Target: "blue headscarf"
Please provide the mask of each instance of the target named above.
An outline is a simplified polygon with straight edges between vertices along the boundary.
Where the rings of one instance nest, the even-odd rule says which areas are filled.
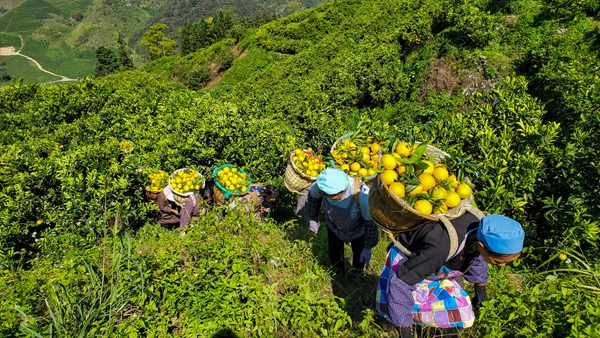
[[[477,238],[484,245],[487,250],[500,254],[514,254],[519,253],[522,251],[524,239],[524,232],[520,224],[516,221],[510,218],[496,214],[492,214],[482,218],[477,233]]]
[[[348,177],[345,172],[339,169],[327,168],[318,175],[316,179],[316,183],[319,189],[328,195],[334,195],[339,193],[347,189],[349,182]]]

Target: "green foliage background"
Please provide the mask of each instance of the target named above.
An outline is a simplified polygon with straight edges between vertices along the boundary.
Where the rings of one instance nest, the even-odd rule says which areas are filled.
[[[160,59],[136,71],[60,85],[14,84],[0,88],[0,239],[0,282],[8,291],[0,298],[1,334],[9,336],[30,336],[52,332],[58,335],[205,336],[226,328],[241,336],[386,336],[373,323],[373,292],[356,296],[356,290],[375,290],[377,271],[383,262],[387,240],[382,236],[371,270],[354,285],[337,281],[328,276],[324,234],[310,241],[301,220],[294,217],[295,195],[284,193],[273,214],[262,223],[225,210],[214,210],[223,220],[209,214],[184,234],[159,228],[153,218],[153,206],[144,199],[144,176],[151,169],[173,170],[192,165],[207,177],[221,163],[239,164],[257,181],[281,185],[290,150],[308,146],[325,155],[337,138],[361,125],[406,139],[413,137],[478,164],[470,177],[475,186],[477,205],[487,213],[501,213],[521,221],[527,233],[524,255],[509,267],[491,269],[490,300],[479,314],[476,326],[461,334],[470,337],[591,337],[600,332],[598,255],[600,171],[600,102],[598,1],[379,1],[341,0],[293,14],[191,54]],[[215,66],[221,79],[209,89],[186,74]],[[129,139],[135,146],[133,153],[121,153],[118,142]],[[568,254],[565,262],[556,258],[560,252]]]

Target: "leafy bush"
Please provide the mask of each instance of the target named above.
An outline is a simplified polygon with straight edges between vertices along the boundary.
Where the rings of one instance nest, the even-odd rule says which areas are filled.
[[[62,258],[36,260],[32,270],[20,272],[28,284],[13,283],[9,298],[0,305],[17,304],[18,313],[7,306],[4,315],[3,333],[16,332],[19,315],[26,317],[21,332],[28,333],[88,336],[92,335],[165,336],[214,335],[225,329],[244,336],[294,336],[313,337],[322,336],[343,337],[349,334],[350,320],[341,307],[340,300],[329,295],[329,278],[316,263],[306,242],[288,243],[283,238],[282,231],[275,223],[251,221],[240,212],[233,212],[219,222],[213,213],[195,222],[184,232],[169,232],[154,224],[142,228],[137,239],[130,238],[127,232],[117,222],[112,226],[100,245],[90,250],[76,248]],[[15,279],[16,273],[1,274],[0,280],[5,283]],[[39,307],[35,297],[46,300]],[[47,238],[46,242],[54,242],[54,238]],[[31,295],[21,293],[33,291]]]

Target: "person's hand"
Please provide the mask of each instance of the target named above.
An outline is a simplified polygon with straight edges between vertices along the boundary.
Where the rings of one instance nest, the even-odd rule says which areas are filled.
[[[477,285],[477,283],[474,287],[475,293],[475,297],[472,298],[472,305],[474,310],[478,310],[481,306],[483,301],[487,300],[487,295],[486,286],[484,285]]]
[[[316,235],[317,234],[320,227],[320,223],[317,221],[313,220],[309,220],[309,229],[312,233]]]
[[[369,249],[364,249],[361,251],[360,258],[360,262],[365,264],[365,268],[369,269],[369,265],[372,255],[371,250]]]
[[[400,335],[400,338],[412,338],[413,336],[412,332],[410,327],[400,327],[399,326],[398,331]]]

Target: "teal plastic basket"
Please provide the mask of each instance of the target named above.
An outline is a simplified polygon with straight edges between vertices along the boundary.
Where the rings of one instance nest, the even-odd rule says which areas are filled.
[[[222,191],[225,199],[227,199],[231,196],[236,195],[242,195],[247,194],[249,190],[252,183],[252,181],[248,179],[248,184],[245,191],[244,192],[235,190],[229,190],[224,187],[218,182],[217,177],[218,179],[217,173],[222,169],[226,167],[232,168],[236,168],[241,172],[247,175],[248,175],[247,172],[235,165],[231,164],[224,164],[214,169],[212,173],[214,178],[215,185]]]

